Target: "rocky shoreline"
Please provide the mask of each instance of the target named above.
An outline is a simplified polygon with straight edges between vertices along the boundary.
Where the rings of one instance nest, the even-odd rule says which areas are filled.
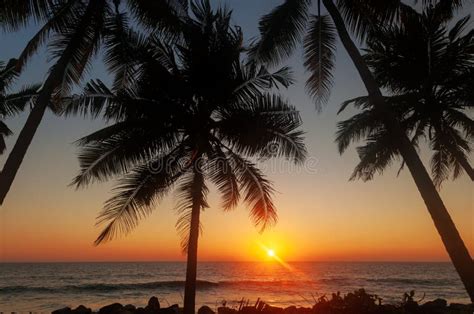
[[[464,304],[452,303],[448,305],[447,301],[443,299],[438,299],[431,301],[423,302],[414,300],[414,292],[408,293],[404,295],[402,301],[398,304],[384,304],[379,296],[368,294],[362,289],[354,292],[343,296],[339,293],[334,294],[330,297],[323,296],[314,300],[315,304],[311,307],[302,307],[290,306],[285,308],[272,306],[260,300],[253,305],[249,305],[249,301],[242,300],[237,307],[228,307],[225,303],[218,307],[214,310],[207,306],[203,306],[199,309],[197,314],[403,314],[474,314],[474,304]],[[162,308],[157,297],[150,297],[147,307],[136,307],[130,304],[126,305],[115,303],[105,306],[96,311],[81,305],[74,309],[68,307],[53,311],[52,314],[90,314],[94,313],[103,314],[182,314],[182,309],[176,304],[166,308]]]

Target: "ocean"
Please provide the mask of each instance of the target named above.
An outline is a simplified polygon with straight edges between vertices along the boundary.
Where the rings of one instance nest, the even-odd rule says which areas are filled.
[[[404,291],[416,290],[416,299],[429,300],[440,297],[452,302],[469,303],[469,299],[451,263],[424,263],[312,262],[290,263],[288,268],[277,263],[263,262],[205,262],[198,265],[198,277],[197,306],[205,304],[215,309],[224,302],[229,306],[236,306],[242,299],[247,300],[252,304],[259,298],[267,303],[277,306],[297,305],[310,307],[316,298],[336,292],[347,293],[363,287],[369,293],[377,294],[387,303],[401,302]],[[0,263],[0,312],[23,311],[47,312],[67,306],[74,307],[83,304],[96,310],[102,306],[115,302],[145,306],[150,296],[157,296],[164,307],[176,303],[182,305],[185,273],[185,262],[134,262],[132,263]]]

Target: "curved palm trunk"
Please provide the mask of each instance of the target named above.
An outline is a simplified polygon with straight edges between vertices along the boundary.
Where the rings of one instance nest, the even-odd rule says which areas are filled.
[[[196,282],[197,276],[197,259],[198,241],[200,225],[200,213],[203,202],[203,196],[202,192],[204,183],[204,180],[201,169],[197,164],[194,168],[193,197],[192,213],[191,218],[190,231],[187,252],[187,262],[186,277],[184,299],[184,309],[183,314],[195,314],[195,309]]]
[[[99,5],[103,5],[104,0],[100,1],[90,1],[87,7],[80,24],[78,26],[78,31],[73,39],[69,43],[56,63],[53,67],[40,92],[33,108],[29,115],[25,124],[21,131],[15,144],[5,163],[2,171],[0,174],[0,205],[2,205],[7,195],[34,136],[40,124],[54,92],[62,83],[70,60],[71,60],[76,49],[80,49],[81,39],[87,24],[100,9]]]
[[[43,89],[35,103],[28,117],[26,122],[21,131],[16,142],[5,163],[2,171],[0,174],[0,205],[2,205],[9,190],[12,184],[29,146],[43,117],[54,89],[53,77],[54,73],[51,73],[47,80]]]
[[[474,302],[474,263],[460,235],[430,177],[413,146],[396,119],[393,117],[385,103],[379,87],[357,48],[347,32],[344,22],[337,8],[332,0],[322,0],[333,20],[339,35],[344,46],[356,67],[361,77],[376,110],[383,115],[387,129],[392,133],[401,154],[410,171],[420,193],[439,233],[446,249],[472,301]]]

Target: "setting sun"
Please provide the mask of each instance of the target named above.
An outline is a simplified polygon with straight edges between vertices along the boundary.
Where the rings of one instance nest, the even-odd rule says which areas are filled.
[[[275,251],[271,249],[270,248],[267,252],[267,255],[270,257],[275,257]]]

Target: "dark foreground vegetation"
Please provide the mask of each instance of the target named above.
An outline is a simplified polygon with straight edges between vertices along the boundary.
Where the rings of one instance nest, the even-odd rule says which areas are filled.
[[[236,307],[230,307],[225,304],[217,308],[217,314],[396,314],[400,313],[409,314],[442,314],[446,313],[453,314],[470,314],[474,313],[474,304],[462,304],[452,303],[448,305],[447,301],[443,299],[437,299],[432,301],[428,301],[423,303],[414,299],[414,293],[405,294],[401,302],[397,304],[384,304],[382,299],[377,296],[366,293],[364,289],[362,289],[346,295],[334,294],[330,297],[323,296],[318,298],[312,307],[302,307],[290,306],[285,308],[272,306],[258,299],[255,305],[250,305],[248,301],[242,300]],[[112,304],[102,307],[99,311],[95,312],[85,306],[81,305],[74,309],[68,307],[54,311],[53,314],[87,314],[91,313],[108,314],[182,314],[182,309],[176,304],[162,309],[158,300],[156,297],[151,297],[146,307],[136,307],[133,305],[123,305],[119,303]],[[203,306],[198,310],[198,314],[216,314],[216,311],[207,306]]]

